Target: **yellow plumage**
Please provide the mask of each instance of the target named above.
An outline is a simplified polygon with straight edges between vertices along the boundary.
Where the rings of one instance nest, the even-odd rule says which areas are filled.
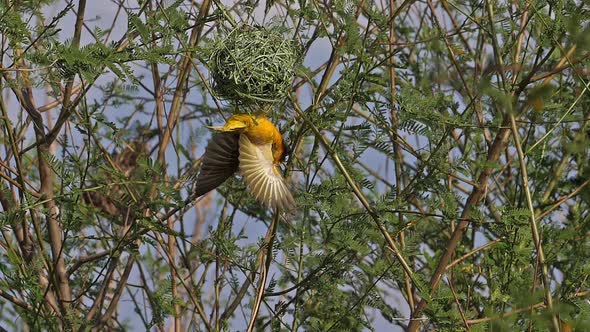
[[[278,129],[263,115],[236,114],[229,118],[224,126],[212,127],[216,131],[209,143],[202,159],[202,165],[197,180],[196,187],[197,195],[201,195],[217,187],[238,170],[243,177],[250,191],[259,201],[272,208],[289,209],[294,207],[295,203],[285,180],[280,173],[278,167],[285,153],[285,148],[282,137]]]

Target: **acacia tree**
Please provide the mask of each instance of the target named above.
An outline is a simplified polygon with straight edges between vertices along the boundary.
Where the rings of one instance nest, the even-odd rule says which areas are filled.
[[[24,1],[0,1],[0,105],[3,148],[1,152],[0,325],[10,330],[287,330],[348,331],[397,327],[409,330],[590,330],[589,282],[590,268],[590,105],[588,75],[590,48],[589,7],[585,2],[568,0],[543,2],[459,1],[239,1],[224,5],[217,1]],[[287,98],[273,106],[270,117],[280,127],[292,152],[285,167],[298,207],[296,211],[279,215],[259,205],[238,176],[203,198],[194,199],[192,182],[209,135],[206,125],[220,123],[235,107],[212,94],[204,47],[231,29],[234,23],[283,26],[284,36],[301,44],[301,60]]]

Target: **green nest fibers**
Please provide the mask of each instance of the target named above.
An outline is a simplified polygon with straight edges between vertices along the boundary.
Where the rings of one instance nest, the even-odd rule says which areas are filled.
[[[287,94],[290,88],[299,54],[298,49],[293,41],[285,40],[280,32],[275,29],[267,29],[263,27],[252,27],[245,24],[234,29],[224,38],[215,41],[210,50],[209,67],[214,83],[214,89],[218,97],[236,102],[243,105],[262,105],[281,101]]]

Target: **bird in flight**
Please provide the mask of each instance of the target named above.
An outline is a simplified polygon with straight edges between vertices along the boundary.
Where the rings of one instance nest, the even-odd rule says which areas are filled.
[[[258,201],[274,209],[290,210],[296,205],[286,181],[280,173],[278,165],[283,162],[286,152],[286,147],[280,132],[264,115],[237,114],[230,117],[224,125],[211,127],[215,132],[207,145],[206,150],[201,160],[201,166],[196,181],[196,196],[200,196],[216,188],[238,171],[244,179],[248,188]]]

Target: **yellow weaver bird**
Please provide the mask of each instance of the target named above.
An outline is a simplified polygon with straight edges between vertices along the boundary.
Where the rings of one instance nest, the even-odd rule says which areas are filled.
[[[216,131],[208,143],[206,150],[201,160],[202,164],[196,182],[196,195],[200,196],[216,188],[239,170],[252,194],[261,202],[274,209],[291,209],[296,204],[285,180],[280,173],[278,166],[284,159],[286,150],[282,136],[278,129],[263,115],[237,114],[230,117],[223,126],[210,127]]]

